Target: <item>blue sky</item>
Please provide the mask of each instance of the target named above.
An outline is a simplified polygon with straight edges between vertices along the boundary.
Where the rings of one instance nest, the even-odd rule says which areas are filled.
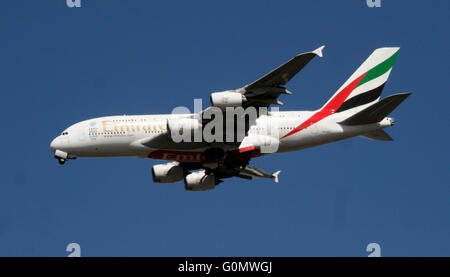
[[[366,247],[371,241],[380,244],[382,256],[450,256],[450,196],[448,106],[450,99],[448,18],[450,1],[382,1],[382,8],[368,9],[364,0],[342,1],[104,1],[82,0],[82,8],[67,9],[65,0],[39,1],[20,0],[3,3],[0,13],[0,79],[3,157],[0,162],[2,179],[0,183],[0,256],[67,256],[66,245],[71,242],[79,243],[84,256],[367,256]],[[294,95],[282,96],[283,110],[315,109],[323,104],[375,48],[386,46],[401,46],[401,51],[382,95],[404,92],[414,92],[392,115],[398,123],[388,130],[395,142],[376,142],[358,138],[297,152],[273,155],[255,160],[251,164],[271,172],[282,168],[279,185],[267,180],[252,181],[229,179],[214,190],[201,193],[186,192],[182,183],[156,184],[152,182],[150,169],[157,161],[134,158],[81,159],[59,166],[49,150],[49,142],[69,125],[85,119],[106,115],[168,113],[176,106],[183,105],[193,108],[193,98],[202,98],[206,106],[210,92],[237,88],[253,81],[298,53],[310,51],[326,44],[323,58],[314,60],[287,85]]]

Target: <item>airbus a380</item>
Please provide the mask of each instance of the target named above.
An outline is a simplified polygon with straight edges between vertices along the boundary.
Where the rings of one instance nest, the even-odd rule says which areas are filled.
[[[282,94],[292,94],[284,87],[298,72],[316,56],[322,57],[323,46],[313,51],[298,55],[266,75],[252,83],[241,88],[222,92],[215,92],[210,95],[211,106],[201,112],[184,114],[140,115],[111,116],[89,119],[70,126],[51,142],[50,147],[61,165],[69,159],[92,157],[132,156],[170,161],[152,166],[153,182],[170,183],[184,180],[186,190],[197,191],[213,189],[225,178],[236,177],[251,179],[256,177],[273,179],[277,183],[279,171],[271,174],[249,165],[251,159],[267,154],[295,151],[358,136],[376,140],[390,141],[392,139],[383,129],[394,124],[394,120],[388,116],[410,93],[395,94],[380,100],[380,96],[399,51],[398,47],[377,48],[322,107],[313,111],[266,111],[270,105],[283,105],[277,98]]]

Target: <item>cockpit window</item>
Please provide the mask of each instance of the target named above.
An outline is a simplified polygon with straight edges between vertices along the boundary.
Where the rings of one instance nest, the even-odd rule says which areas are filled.
[[[64,132],[60,135],[68,135],[68,132]]]

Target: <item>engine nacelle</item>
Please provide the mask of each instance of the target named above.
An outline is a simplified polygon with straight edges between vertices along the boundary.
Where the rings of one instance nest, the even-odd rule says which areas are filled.
[[[214,189],[216,183],[214,175],[208,175],[203,171],[197,171],[199,172],[195,172],[191,173],[185,177],[185,189],[189,191],[202,191],[207,190]]]
[[[183,169],[177,162],[173,162],[171,163],[154,165],[152,168],[152,173],[153,181],[156,183],[170,183],[180,181],[183,179],[184,171],[183,173]]]
[[[221,108],[232,107],[237,107],[242,106],[243,101],[245,100],[245,96],[238,92],[227,91],[223,92],[219,92],[211,93],[210,98],[211,105],[217,107]]]
[[[195,137],[198,136],[201,140],[202,128],[202,124],[197,119],[187,118],[181,118],[177,119],[171,119],[167,120],[167,129],[169,137],[175,142],[193,142]]]

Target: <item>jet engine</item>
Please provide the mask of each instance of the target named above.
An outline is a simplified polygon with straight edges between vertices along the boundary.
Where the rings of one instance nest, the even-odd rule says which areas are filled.
[[[167,120],[167,128],[169,136],[174,142],[193,142],[196,135],[199,135],[201,140],[202,128],[202,124],[197,119],[189,118],[182,118],[178,119],[171,119]]]
[[[184,175],[183,168],[177,162],[173,162],[171,163],[154,165],[152,168],[152,173],[153,181],[156,183],[169,183],[176,182],[182,180]]]
[[[199,171],[191,173],[185,177],[185,189],[189,191],[202,191],[207,190],[214,189],[216,183],[215,178],[216,177],[212,174],[208,175],[203,171]]]
[[[210,98],[211,105],[217,107],[221,108],[242,106],[243,101],[247,101],[244,95],[238,92],[228,91],[224,91],[226,92],[217,92],[211,93]]]

